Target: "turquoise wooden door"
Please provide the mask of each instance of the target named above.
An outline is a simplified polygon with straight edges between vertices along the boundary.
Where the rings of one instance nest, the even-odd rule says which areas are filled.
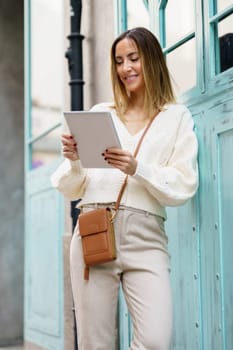
[[[232,188],[233,168],[231,160],[233,152],[233,50],[233,0],[153,0],[140,2],[148,5],[149,15],[148,27],[159,37],[174,83],[175,89],[180,101],[186,104],[192,112],[199,144],[199,161],[200,185],[196,197],[180,208],[168,208],[168,219],[166,228],[169,239],[169,250],[171,254],[171,277],[174,306],[174,333],[170,350],[233,350],[233,316],[232,312],[233,302],[233,281],[231,269],[232,234],[233,196]],[[119,301],[119,310],[120,350],[127,350],[133,333],[127,308],[122,294]],[[128,16],[132,16],[131,1],[119,0],[118,14],[120,31],[129,27]],[[140,25],[142,20],[140,16],[135,16],[134,25]],[[183,21],[180,17],[181,12]]]
[[[231,266],[232,249],[233,243],[231,218],[232,220],[233,208],[232,179],[233,171],[231,160],[233,152],[233,100],[223,96],[225,102],[217,103],[214,100],[212,107],[208,108],[200,123],[200,136],[203,141],[200,146],[200,157],[201,161],[204,166],[201,182],[200,201],[200,230],[201,282],[202,300],[203,340],[203,349],[225,349],[229,350],[233,348],[233,317],[232,313],[233,285]]]
[[[26,208],[25,221],[25,343],[30,347],[31,343],[42,349],[64,350],[63,319],[63,276],[62,259],[63,209],[63,201],[57,192],[51,188],[50,177],[52,171],[56,168],[59,161],[60,149],[58,134],[60,134],[62,102],[62,68],[63,49],[62,40],[63,36],[61,32],[62,24],[62,1],[48,2],[37,0],[26,0],[25,5],[25,135],[25,204]]]

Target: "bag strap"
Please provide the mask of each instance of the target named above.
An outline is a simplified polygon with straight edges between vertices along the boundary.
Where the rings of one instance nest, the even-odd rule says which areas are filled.
[[[121,187],[115,204],[114,211],[110,220],[113,222],[117,212],[119,208],[120,202],[127,184],[128,178],[128,174],[125,178],[123,183]],[[137,145],[133,155],[136,157],[138,153],[143,140],[150,126],[155,118],[157,114],[149,121],[149,122],[144,131]],[[87,280],[89,279],[89,266],[85,265],[84,274],[84,279]]]
[[[128,174],[125,178],[123,183],[121,187],[116,201],[114,211],[115,209],[115,211],[111,219],[113,221],[117,212],[119,208],[120,202],[126,187],[128,180]],[[134,152],[133,156],[136,157],[138,153],[144,138],[147,132],[153,121],[157,115],[157,113],[149,122],[146,127],[138,143]]]

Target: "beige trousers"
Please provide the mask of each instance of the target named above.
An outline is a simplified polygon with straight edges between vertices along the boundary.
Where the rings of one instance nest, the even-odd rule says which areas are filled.
[[[113,262],[107,263],[90,268],[89,281],[84,280],[84,266],[82,254],[81,240],[77,226],[72,239],[70,259],[71,265],[71,277],[77,324],[78,350],[116,350],[117,323],[117,308],[119,287],[121,282],[125,298],[130,314],[133,326],[133,337],[130,350],[169,350],[172,327],[172,305],[169,272],[169,257],[167,251],[167,237],[164,231],[164,220],[157,216],[144,212],[127,208],[118,211],[115,221],[115,228],[117,252],[117,259]]]

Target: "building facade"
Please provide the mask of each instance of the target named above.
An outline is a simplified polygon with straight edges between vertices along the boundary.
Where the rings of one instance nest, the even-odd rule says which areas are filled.
[[[13,343],[22,342],[23,338],[23,318],[24,312],[23,308],[24,252],[24,139],[24,105],[23,101],[24,91],[24,78],[23,73],[24,69],[23,54],[23,1],[19,0],[14,5],[14,16],[12,12],[12,2],[0,1],[0,43],[1,47],[0,70],[0,110],[1,124],[0,133],[1,163],[0,176],[1,180],[0,185],[0,218],[1,222],[0,229],[0,346]]]
[[[88,109],[94,104],[112,99],[109,71],[109,50],[114,37],[124,30],[136,26],[144,26],[152,30],[160,40],[174,84],[178,99],[187,105],[192,112],[199,143],[199,162],[200,184],[198,192],[194,199],[180,208],[168,208],[168,220],[166,224],[171,256],[171,274],[174,304],[174,330],[172,350],[227,350],[233,348],[233,317],[232,312],[233,280],[229,263],[233,244],[231,222],[233,203],[231,180],[233,176],[233,168],[230,161],[233,149],[233,0],[87,0],[82,2],[81,33],[83,37],[83,108]],[[1,83],[0,97],[2,101],[3,111],[9,118],[3,121],[5,128],[1,130],[0,144],[9,143],[10,149],[3,149],[4,157],[14,159],[10,174],[18,174],[11,179],[8,168],[3,173],[4,183],[0,191],[5,204],[14,203],[17,219],[1,204],[1,215],[3,223],[0,236],[2,251],[1,257],[0,344],[7,345],[19,342],[24,339],[25,347],[34,350],[71,350],[75,349],[74,322],[73,308],[69,274],[69,246],[72,235],[71,206],[51,187],[50,175],[61,161],[61,156],[59,135],[65,127],[61,112],[70,109],[70,79],[67,59],[65,55],[69,47],[70,19],[74,15],[69,0],[25,0],[24,5],[18,0],[19,11],[13,21],[10,11],[10,2],[0,1],[3,11],[0,15],[1,34],[11,39],[12,51],[8,51],[15,65],[15,56],[20,57],[13,71],[9,55],[5,55],[0,68],[6,84]],[[119,349],[124,350],[128,349],[132,332],[129,314],[121,292],[119,298]],[[22,72],[23,30],[23,18],[24,22],[24,90]],[[25,169],[22,168],[23,158],[23,149],[25,149]],[[12,31],[12,22],[17,32],[15,37]],[[25,198],[23,202],[22,195],[25,185]],[[23,116],[23,91],[24,95],[24,121]],[[17,136],[15,136],[15,121],[17,126]],[[23,147],[23,128],[25,142]]]

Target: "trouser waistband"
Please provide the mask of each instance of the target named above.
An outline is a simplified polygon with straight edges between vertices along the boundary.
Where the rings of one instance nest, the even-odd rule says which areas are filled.
[[[109,208],[112,210],[115,210],[115,203],[91,203],[89,204],[85,204],[81,206],[80,205],[80,210],[82,210],[82,208],[91,208],[95,209],[108,207]],[[128,210],[136,213],[143,214],[146,216],[151,216],[149,215],[155,216],[159,216],[155,214],[141,209],[130,207],[124,205],[120,205],[118,209],[119,210]]]

